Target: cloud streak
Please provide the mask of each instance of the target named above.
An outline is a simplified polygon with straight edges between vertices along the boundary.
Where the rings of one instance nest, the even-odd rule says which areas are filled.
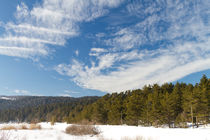
[[[209,9],[210,5],[208,0],[188,1],[190,0],[149,0],[145,1],[134,0],[125,2],[125,6],[122,13],[126,15],[126,19],[135,18],[135,22],[121,26],[115,27],[107,27],[106,32],[100,32],[95,34],[96,40],[100,41],[101,45],[107,47],[95,46],[88,53],[90,65],[87,61],[83,62],[74,58],[70,64],[59,64],[54,68],[59,74],[68,76],[81,87],[108,92],[118,92],[126,90],[139,88],[146,84],[170,82],[174,81],[192,73],[208,69],[210,68],[210,22]],[[17,6],[15,15],[16,21],[5,23],[0,22],[0,26],[4,28],[5,32],[0,37],[0,55],[4,55],[36,60],[44,56],[49,56],[59,46],[64,46],[69,39],[81,35],[80,24],[90,22],[109,13],[111,8],[120,7],[118,6],[125,1],[123,0],[44,0],[38,5],[36,5],[30,9],[23,3]],[[78,59],[80,50],[76,50],[75,54]],[[114,24],[108,23],[112,26]]]
[[[118,6],[123,0],[112,0],[108,1],[104,0],[89,0],[85,1],[81,0],[52,0],[43,0],[43,2],[39,5],[34,6],[31,10],[23,3],[17,6],[15,15],[16,19],[16,22],[0,23],[5,29],[5,33],[0,37],[0,54],[3,55],[13,56],[25,58],[32,58],[30,59],[38,58],[41,56],[48,56],[51,52],[52,49],[48,46],[52,45],[59,46],[64,46],[67,40],[68,39],[80,35],[79,24],[83,22],[89,22],[108,13],[109,9]]]
[[[144,3],[141,1],[135,1],[127,5],[127,12],[132,16],[136,16],[139,20],[136,24],[130,25],[119,29],[114,33],[111,34],[109,38],[104,40],[105,44],[108,46],[108,51],[100,51],[104,48],[91,49],[90,56],[94,57],[96,61],[91,60],[91,66],[77,60],[73,60],[71,64],[61,64],[56,67],[56,71],[63,75],[66,75],[72,78],[74,82],[83,87],[108,92],[116,92],[139,88],[147,84],[157,83],[162,84],[165,82],[172,82],[192,73],[204,70],[210,69],[210,35],[209,37],[210,30],[208,2],[205,0],[201,2],[183,1],[149,1]]]

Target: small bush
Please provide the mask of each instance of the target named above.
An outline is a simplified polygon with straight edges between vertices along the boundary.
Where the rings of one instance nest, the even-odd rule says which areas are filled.
[[[35,124],[30,124],[30,125],[29,129],[32,130],[41,129],[41,125]]]
[[[51,119],[51,122],[50,122],[52,126],[54,125],[56,120],[55,116],[54,115]]]
[[[78,135],[98,135],[100,133],[98,129],[94,126],[88,125],[70,125],[72,126],[68,126],[66,129],[66,133],[68,134],[80,136]]]
[[[29,128],[25,125],[21,125],[19,129],[23,130],[27,130]]]

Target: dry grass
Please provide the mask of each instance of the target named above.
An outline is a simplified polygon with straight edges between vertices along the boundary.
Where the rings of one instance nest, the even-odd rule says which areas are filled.
[[[34,130],[39,129],[40,130],[41,129],[41,125],[37,124],[30,124],[30,126],[28,127],[24,124],[23,124],[19,126],[6,125],[8,126],[3,126],[0,130]]]
[[[39,129],[40,130],[41,129],[41,125],[37,124],[30,124],[29,130],[35,130]]]
[[[70,125],[72,126],[68,126],[66,129],[66,133],[69,134],[78,136],[85,135],[98,135],[100,133],[98,129],[94,126],[88,125]]]
[[[17,128],[11,125],[7,126],[4,126],[0,129],[3,130],[17,130]]]
[[[18,128],[22,130],[27,130],[29,128],[27,126],[23,124],[24,125],[22,125]]]

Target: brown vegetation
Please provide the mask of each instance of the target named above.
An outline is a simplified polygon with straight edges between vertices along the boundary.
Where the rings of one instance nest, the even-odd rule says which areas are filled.
[[[30,125],[29,129],[32,130],[41,129],[41,125],[37,124],[30,124]]]
[[[18,129],[14,126],[10,125],[6,126],[5,126],[0,129],[2,130],[16,130]]]
[[[24,125],[21,125],[19,129],[23,130],[27,130],[29,128],[27,126],[23,124]]]
[[[66,133],[68,134],[80,136],[81,135],[98,135],[100,133],[98,129],[94,126],[88,125],[71,125],[66,128]]]
[[[30,125],[28,128],[27,125],[23,124],[19,126],[6,125],[8,126],[3,126],[0,130],[32,130],[41,129],[41,125],[37,124],[30,124]]]

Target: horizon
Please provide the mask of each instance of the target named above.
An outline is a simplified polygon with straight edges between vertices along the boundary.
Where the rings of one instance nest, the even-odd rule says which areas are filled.
[[[101,97],[105,95],[110,94],[116,93],[116,92],[112,92],[114,93],[106,93],[103,95],[93,95],[87,96],[89,95],[85,96],[79,96],[75,97],[63,95],[53,95],[55,96],[51,95],[20,95],[22,94],[18,95],[19,94],[13,95],[0,95],[0,97],[22,97],[20,96],[27,97],[60,97],[71,98],[75,98],[90,97]],[[192,84],[194,86],[197,84],[199,84],[199,82],[193,83],[195,84],[191,83],[186,83],[182,81],[177,81],[173,82],[168,82],[170,83],[166,82],[166,83],[175,85],[177,83],[183,84],[182,83],[189,85],[187,84]],[[117,94],[124,93],[127,91],[131,91],[137,90],[139,89],[142,90],[142,88],[140,88],[136,89],[129,90],[118,92],[117,93]],[[153,85],[147,84],[149,85],[144,85],[147,86],[152,86],[155,84],[156,84],[158,83],[154,83]],[[205,75],[206,76],[204,73],[203,76]],[[161,86],[163,85],[158,85]],[[165,84],[164,82],[163,84]]]
[[[0,96],[36,96],[65,97],[102,96],[108,93],[121,92],[128,90],[140,89],[145,85],[157,83],[161,85],[167,82],[172,83],[180,82],[189,83],[194,85],[200,81],[202,75],[210,76],[210,27],[209,4],[208,0],[199,1],[180,0],[176,1],[170,0],[166,2],[157,0],[140,1],[136,0],[86,0],[88,1],[80,0],[56,0],[52,1],[48,0],[24,0],[20,1],[4,1],[0,2],[0,62],[1,66],[0,73]]]

